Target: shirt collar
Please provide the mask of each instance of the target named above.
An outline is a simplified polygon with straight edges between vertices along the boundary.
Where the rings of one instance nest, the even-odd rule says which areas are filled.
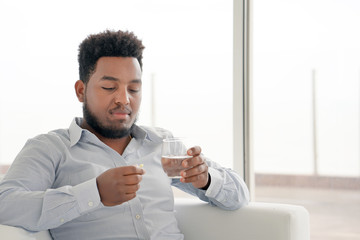
[[[74,118],[69,128],[70,142],[70,147],[74,146],[80,139],[84,130],[80,126],[82,119],[83,118]]]

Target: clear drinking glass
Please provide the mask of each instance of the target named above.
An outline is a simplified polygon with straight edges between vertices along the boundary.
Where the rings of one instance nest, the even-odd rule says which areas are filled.
[[[183,142],[183,138],[165,138],[167,139],[163,139],[162,152],[162,156],[161,161],[163,169],[167,175],[171,178],[181,178],[180,173],[181,171],[187,169],[183,167],[182,166],[182,161],[188,158],[191,158],[191,156],[187,155],[187,149]]]

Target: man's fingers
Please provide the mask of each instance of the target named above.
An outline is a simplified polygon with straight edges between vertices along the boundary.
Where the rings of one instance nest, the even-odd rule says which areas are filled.
[[[131,185],[138,184],[142,179],[142,175],[137,174],[134,174],[130,175],[124,176],[124,178],[122,178],[123,184],[127,185]]]
[[[193,167],[203,164],[205,162],[202,156],[199,155],[188,159],[186,159],[182,162],[182,166],[185,168]]]
[[[201,152],[201,147],[199,146],[193,146],[195,147],[190,147],[192,148],[188,149],[187,154],[191,156],[195,156],[200,154]]]
[[[205,162],[200,165],[198,165],[195,167],[182,171],[181,176],[185,178],[186,178],[202,174],[208,172],[208,167]]]
[[[131,185],[123,186],[123,190],[125,193],[126,194],[130,194],[135,193],[140,189],[140,185],[138,184],[133,184],[135,185]]]
[[[141,167],[135,166],[127,166],[123,167],[119,167],[110,169],[106,171],[97,177],[97,185],[101,200],[105,206],[112,206],[117,205],[132,199],[136,197],[136,193],[140,188],[140,183],[142,179],[142,175],[146,173]]]
[[[119,169],[119,174],[123,175],[124,176],[132,175],[137,174],[141,175],[145,174],[145,170],[144,169],[137,166],[128,166],[124,167],[120,167],[116,168]]]
[[[189,174],[183,173],[181,180],[183,182],[188,183],[192,182],[205,181],[207,178],[207,174],[209,173],[205,172],[202,172],[202,173],[194,175],[189,175],[191,176],[187,175]]]

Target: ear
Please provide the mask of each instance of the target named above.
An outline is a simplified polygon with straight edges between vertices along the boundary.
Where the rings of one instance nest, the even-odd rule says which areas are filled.
[[[77,80],[79,81],[76,81],[75,85],[75,89],[77,97],[80,102],[84,102],[85,90],[85,85],[83,81],[81,80]]]

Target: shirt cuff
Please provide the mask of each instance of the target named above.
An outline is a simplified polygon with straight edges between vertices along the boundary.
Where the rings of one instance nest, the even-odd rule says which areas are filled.
[[[216,169],[210,167],[209,166],[208,171],[211,177],[211,181],[210,185],[206,191],[204,195],[210,198],[215,198],[221,190],[223,183],[223,179],[221,175]]]
[[[87,181],[77,185],[73,187],[73,192],[75,197],[76,197],[79,208],[80,215],[81,214],[90,211],[96,208],[100,205],[101,202],[99,193],[97,187],[96,178],[94,178]]]

